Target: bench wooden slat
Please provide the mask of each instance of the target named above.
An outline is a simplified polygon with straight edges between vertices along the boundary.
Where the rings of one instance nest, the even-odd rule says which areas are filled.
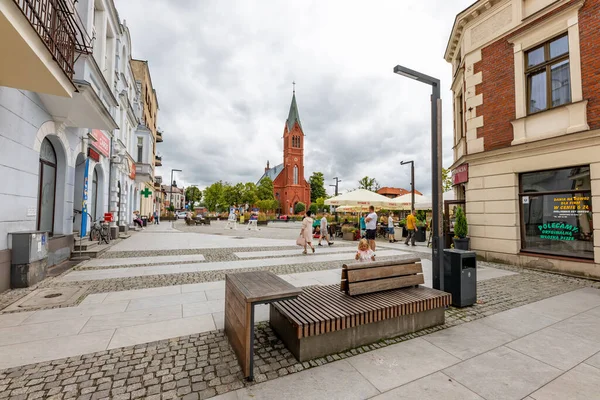
[[[330,286],[317,286],[304,289],[303,294],[296,299],[278,302],[273,304],[281,314],[296,324],[300,321],[304,321],[308,324],[319,325],[312,329],[306,330],[301,324],[298,330],[299,338],[317,335],[388,319],[447,306],[450,304],[450,294],[423,287],[414,287],[360,295],[355,297],[351,297],[337,290],[337,285]]]
[[[420,258],[413,258],[409,259],[389,260],[378,261],[358,262],[346,264],[343,264],[342,268],[346,270],[362,269],[369,268],[378,268],[383,266],[387,266],[391,264],[396,265],[413,264],[422,262]]]
[[[413,264],[409,264],[395,265],[376,268],[355,269],[347,271],[347,279],[349,283],[392,277],[409,275],[422,273],[422,265],[418,262]]]
[[[361,294],[394,289],[410,286],[422,284],[424,283],[424,279],[423,275],[412,275],[410,276],[406,276],[383,279],[360,282],[355,283],[349,287],[348,293],[353,296]]]

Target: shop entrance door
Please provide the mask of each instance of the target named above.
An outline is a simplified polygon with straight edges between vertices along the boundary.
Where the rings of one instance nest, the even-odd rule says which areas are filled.
[[[456,207],[461,207],[466,215],[466,204],[464,200],[445,200],[444,203],[444,225],[443,223],[444,230],[445,248],[450,248],[453,243],[454,232],[455,214]]]

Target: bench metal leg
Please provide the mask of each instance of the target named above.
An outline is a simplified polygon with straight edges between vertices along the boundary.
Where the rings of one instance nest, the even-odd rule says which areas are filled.
[[[249,350],[250,360],[250,374],[247,380],[251,383],[254,379],[254,374],[253,370],[254,366],[254,335],[255,337],[254,330],[254,319],[255,303],[251,304],[250,327],[250,346]]]

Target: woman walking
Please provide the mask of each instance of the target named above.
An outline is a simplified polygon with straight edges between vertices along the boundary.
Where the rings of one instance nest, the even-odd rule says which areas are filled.
[[[302,222],[302,226],[300,234],[305,239],[304,244],[304,249],[303,254],[307,254],[307,245],[312,249],[312,253],[314,253],[315,249],[312,244],[312,232],[313,218],[311,218],[312,213],[309,209],[306,213],[304,218]]]

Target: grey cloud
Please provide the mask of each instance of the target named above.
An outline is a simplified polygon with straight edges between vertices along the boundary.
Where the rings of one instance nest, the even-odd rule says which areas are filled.
[[[157,146],[163,157],[162,175],[167,176],[171,168],[184,169],[179,178],[188,184],[207,185],[217,180],[255,182],[263,172],[267,159],[274,166],[282,161],[282,133],[291,98],[291,81],[296,80],[300,116],[306,136],[305,149],[306,179],[314,171],[323,171],[328,185],[336,175],[343,179],[342,190],[354,188],[361,177],[367,175],[377,178],[381,185],[409,187],[409,167],[398,165],[401,159],[414,158],[416,163],[417,189],[428,192],[430,185],[430,133],[428,88],[392,74],[392,67],[399,63],[439,76],[444,84],[444,166],[451,164],[452,117],[449,84],[451,77],[450,67],[442,58],[449,32],[456,14],[470,4],[471,0],[445,1],[439,0],[416,3],[386,1],[368,6],[348,3],[341,9],[333,2],[273,1],[115,0],[120,16],[126,19],[131,31],[134,57],[149,60],[153,82],[158,93],[160,107],[159,124],[165,133],[165,141]]]

